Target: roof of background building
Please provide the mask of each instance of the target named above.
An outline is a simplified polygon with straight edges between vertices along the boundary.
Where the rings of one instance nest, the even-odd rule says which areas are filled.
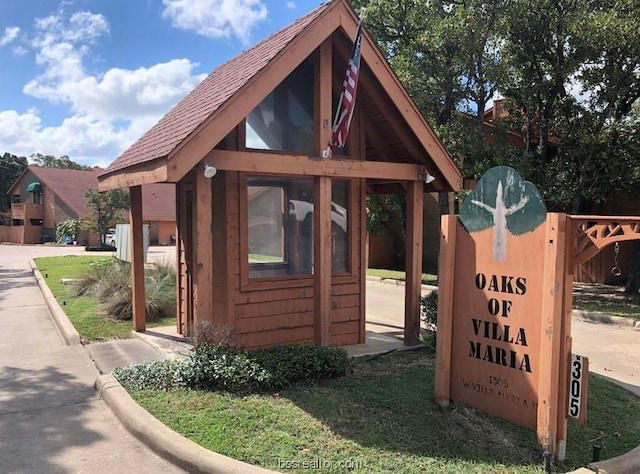
[[[61,201],[75,214],[80,218],[92,215],[92,210],[87,207],[87,199],[85,195],[89,189],[98,190],[98,176],[105,171],[101,168],[95,168],[91,170],[82,170],[42,167],[29,165],[8,191],[9,194],[16,194],[16,188],[23,179],[27,172],[31,172],[43,186],[51,189],[56,196]],[[175,184],[159,184],[142,185],[143,221],[175,221]]]

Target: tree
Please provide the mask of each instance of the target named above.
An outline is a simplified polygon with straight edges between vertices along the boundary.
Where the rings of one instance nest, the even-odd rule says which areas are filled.
[[[88,166],[82,165],[71,160],[66,154],[58,158],[52,155],[43,155],[39,153],[33,153],[30,158],[33,163],[38,166],[50,168],[58,168],[80,170],[91,170],[92,168]]]
[[[27,159],[21,156],[21,157],[5,152],[1,158],[0,156],[0,224],[4,223],[6,214],[11,208],[11,197],[7,195],[8,191],[28,165]]]
[[[100,233],[100,238],[98,244],[99,247],[104,246],[104,236],[109,228],[113,227],[118,223],[122,223],[126,221],[121,212],[129,209],[129,200],[128,191],[124,189],[116,189],[103,192],[98,192],[90,188],[85,195],[87,199],[87,204],[92,210],[94,214],[90,217],[82,220],[81,227],[85,230]]]

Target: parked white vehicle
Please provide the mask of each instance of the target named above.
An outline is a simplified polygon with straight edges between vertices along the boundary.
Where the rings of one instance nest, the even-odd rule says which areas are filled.
[[[107,233],[105,234],[104,235],[104,245],[115,247],[116,245],[116,229],[108,229]]]

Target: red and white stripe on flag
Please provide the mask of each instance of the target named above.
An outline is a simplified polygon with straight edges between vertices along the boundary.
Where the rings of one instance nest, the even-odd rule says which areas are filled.
[[[343,84],[344,90],[341,96],[333,126],[332,134],[329,143],[329,147],[344,147],[346,143],[349,129],[354,110],[358,83],[361,54],[361,42],[362,20],[359,23],[354,44]]]

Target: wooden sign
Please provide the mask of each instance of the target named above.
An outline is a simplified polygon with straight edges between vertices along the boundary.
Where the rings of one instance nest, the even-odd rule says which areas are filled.
[[[588,380],[588,358],[572,353],[569,376],[569,382],[567,412],[567,417],[581,424],[586,423],[586,408]]]
[[[562,290],[553,294],[554,288],[562,286],[555,278],[560,228],[557,219],[547,220],[546,208],[540,194],[532,184],[524,181],[513,168],[500,166],[486,173],[462,205],[458,223],[445,226],[440,271],[445,270],[440,287],[436,368],[436,398],[443,402],[445,398],[476,408],[545,434],[538,437],[551,439],[555,436],[546,428],[556,420],[551,408],[557,408],[557,399],[550,391],[558,386],[560,333],[550,326],[557,319],[553,316],[554,308],[561,308]],[[540,411],[545,413],[545,429],[540,429]],[[453,270],[443,268],[447,261],[452,262]],[[552,314],[546,320],[542,315],[550,309]]]

